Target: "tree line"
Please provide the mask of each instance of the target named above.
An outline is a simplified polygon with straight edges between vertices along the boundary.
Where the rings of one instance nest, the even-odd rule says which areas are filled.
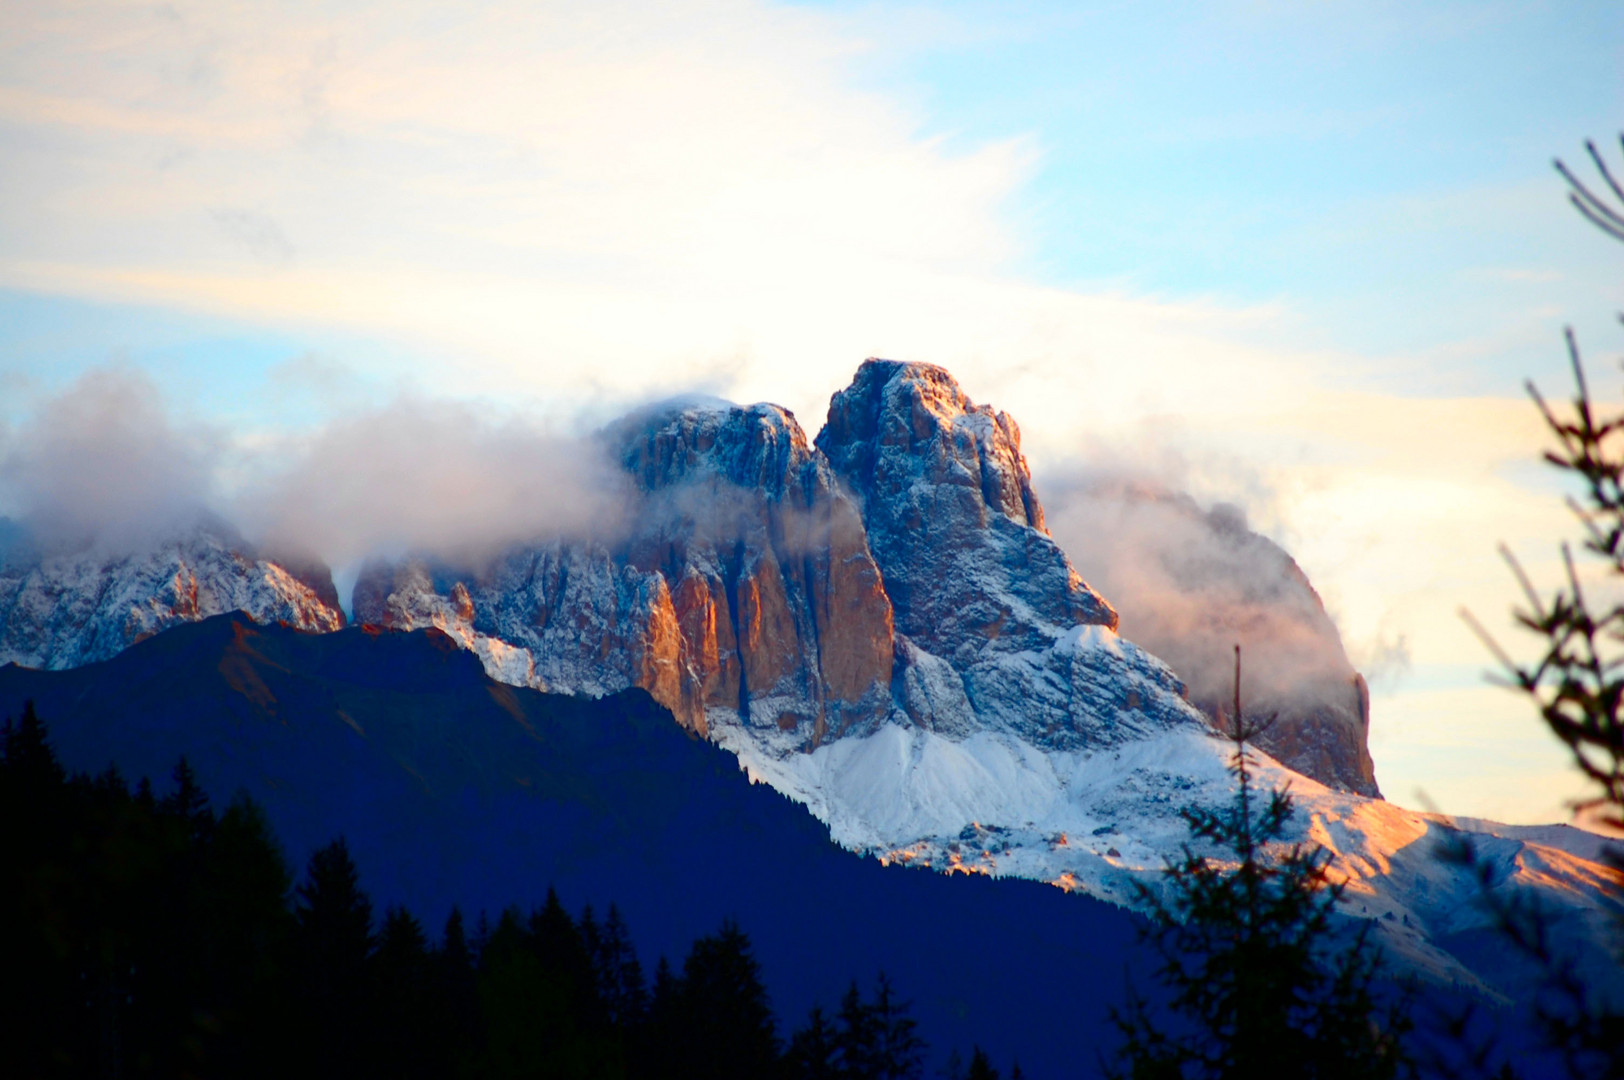
[[[889,1080],[922,1077],[927,1050],[906,1003],[883,973],[867,994],[853,981],[832,1016],[814,1007],[804,1026],[783,1040],[747,936],[732,920],[694,942],[678,969],[662,958],[648,979],[618,909],[570,915],[552,889],[541,906],[468,922],[455,908],[433,940],[417,917],[400,906],[376,913],[342,837],[316,852],[296,885],[263,811],[244,794],[218,813],[183,758],[161,798],[146,778],[132,786],[112,768],[98,776],[67,774],[49,744],[46,727],[29,704],[18,722],[6,721],[0,745],[0,1044],[7,1075],[25,1077],[418,1077],[749,1078]],[[976,1048],[967,1076],[993,1080],[999,1073]]]

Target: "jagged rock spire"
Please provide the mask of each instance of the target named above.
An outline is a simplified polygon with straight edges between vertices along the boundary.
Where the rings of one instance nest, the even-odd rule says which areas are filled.
[[[944,659],[977,652],[993,640],[1014,640],[1036,648],[1060,632],[1078,624],[1115,628],[1118,616],[1107,601],[1084,582],[1045,530],[1042,507],[1033,491],[1017,425],[1009,415],[970,401],[947,371],[934,365],[869,359],[860,367],[850,386],[834,395],[817,445],[838,475],[860,496],[869,538],[894,607],[899,631]]]

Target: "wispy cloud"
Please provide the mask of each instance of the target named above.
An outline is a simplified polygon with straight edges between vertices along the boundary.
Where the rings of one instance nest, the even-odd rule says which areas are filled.
[[[61,393],[45,399],[14,434],[0,430],[0,514],[16,515],[48,549],[61,545],[127,549],[191,526],[201,518],[227,520],[271,552],[347,565],[368,556],[420,552],[461,560],[479,560],[515,543],[604,534],[618,525],[629,500],[624,478],[596,439],[555,431],[536,418],[475,409],[463,403],[403,395],[381,406],[356,408],[301,433],[272,437],[231,431],[176,411],[148,376],[129,369],[106,368],[89,372]]]
[[[204,510],[216,495],[216,465],[224,441],[221,431],[205,423],[177,424],[150,379],[135,371],[105,368],[85,375],[62,394],[47,401],[10,439],[0,443],[0,507],[27,520],[47,543],[124,545],[144,542],[154,531],[165,529]]]

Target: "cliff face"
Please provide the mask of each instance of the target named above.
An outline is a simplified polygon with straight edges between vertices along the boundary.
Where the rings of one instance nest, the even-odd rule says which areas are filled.
[[[1197,719],[1165,665],[1112,633],[1116,612],[1077,575],[1045,530],[1013,420],[970,402],[946,372],[932,366],[869,361],[831,404],[829,424],[812,448],[791,414],[771,405],[674,404],[629,416],[602,435],[638,493],[628,534],[610,540],[561,542],[512,550],[490,567],[471,569],[417,562],[368,568],[356,590],[355,618],[402,628],[436,625],[479,652],[494,677],[542,688],[595,694],[642,686],[693,730],[708,734],[715,723],[741,723],[776,754],[799,751],[894,720],[958,738],[998,730],[1063,750],[1103,744]]]
[[[687,726],[703,734],[717,709],[798,745],[811,745],[887,716],[893,670],[892,609],[855,508],[788,412],[769,404],[744,408],[706,404],[671,405],[630,416],[604,433],[609,449],[633,480],[637,500],[629,532],[611,541],[558,542],[513,550],[479,572],[422,563],[368,567],[356,589],[355,618],[397,627],[439,626],[479,651],[496,677],[542,688],[598,694],[643,686]]]
[[[1034,494],[1017,427],[1009,415],[971,403],[946,370],[930,365],[868,360],[849,387],[832,397],[827,424],[816,445],[863,503],[865,524],[896,610],[899,631],[937,655],[956,658],[978,653],[993,642],[1017,642],[1023,647],[1040,646],[1058,629],[1080,624],[1117,628],[1117,612],[1080,578],[1046,532],[1042,507]]]
[[[1049,749],[1113,744],[1118,738],[1188,721],[1178,682],[1159,662],[1113,634],[1118,614],[1077,573],[1047,532],[1013,419],[969,400],[946,370],[931,365],[868,360],[848,388],[835,395],[816,445],[861,502],[867,535],[894,607],[902,669],[896,702],[920,726],[964,736],[978,729],[1005,730]]]
[[[128,646],[172,626],[239,609],[262,623],[285,623],[304,630],[325,632],[341,628],[346,622],[326,569],[281,563],[259,556],[228,529],[214,523],[181,531],[136,552],[111,552],[94,549],[50,553],[38,550],[18,531],[0,551],[0,662],[49,669],[64,669],[110,658]]]

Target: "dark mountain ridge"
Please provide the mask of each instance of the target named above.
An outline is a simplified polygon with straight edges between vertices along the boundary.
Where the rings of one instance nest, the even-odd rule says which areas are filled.
[[[1092,1062],[1094,1047],[1112,1044],[1106,1009],[1119,998],[1124,970],[1139,961],[1132,915],[1109,905],[1031,882],[888,868],[835,847],[822,824],[767,786],[750,783],[732,755],[688,734],[640,689],[592,701],[507,686],[486,678],[478,660],[437,631],[303,633],[229,614],[174,628],[101,663],[61,672],[0,667],[0,715],[18,715],[24,700],[34,700],[62,760],[72,769],[165,777],[183,753],[218,802],[243,789],[263,804],[295,867],[338,833],[346,837],[378,906],[403,902],[435,926],[456,902],[470,913],[538,902],[552,884],[571,907],[619,905],[648,965],[735,916],[754,941],[775,1007],[786,1025],[797,1025],[814,1002],[831,1008],[852,977],[867,983],[882,968],[913,1003],[923,1033],[939,1053],[978,1044],[1005,1060],[1018,1055],[1029,1075],[1061,1075]]]

